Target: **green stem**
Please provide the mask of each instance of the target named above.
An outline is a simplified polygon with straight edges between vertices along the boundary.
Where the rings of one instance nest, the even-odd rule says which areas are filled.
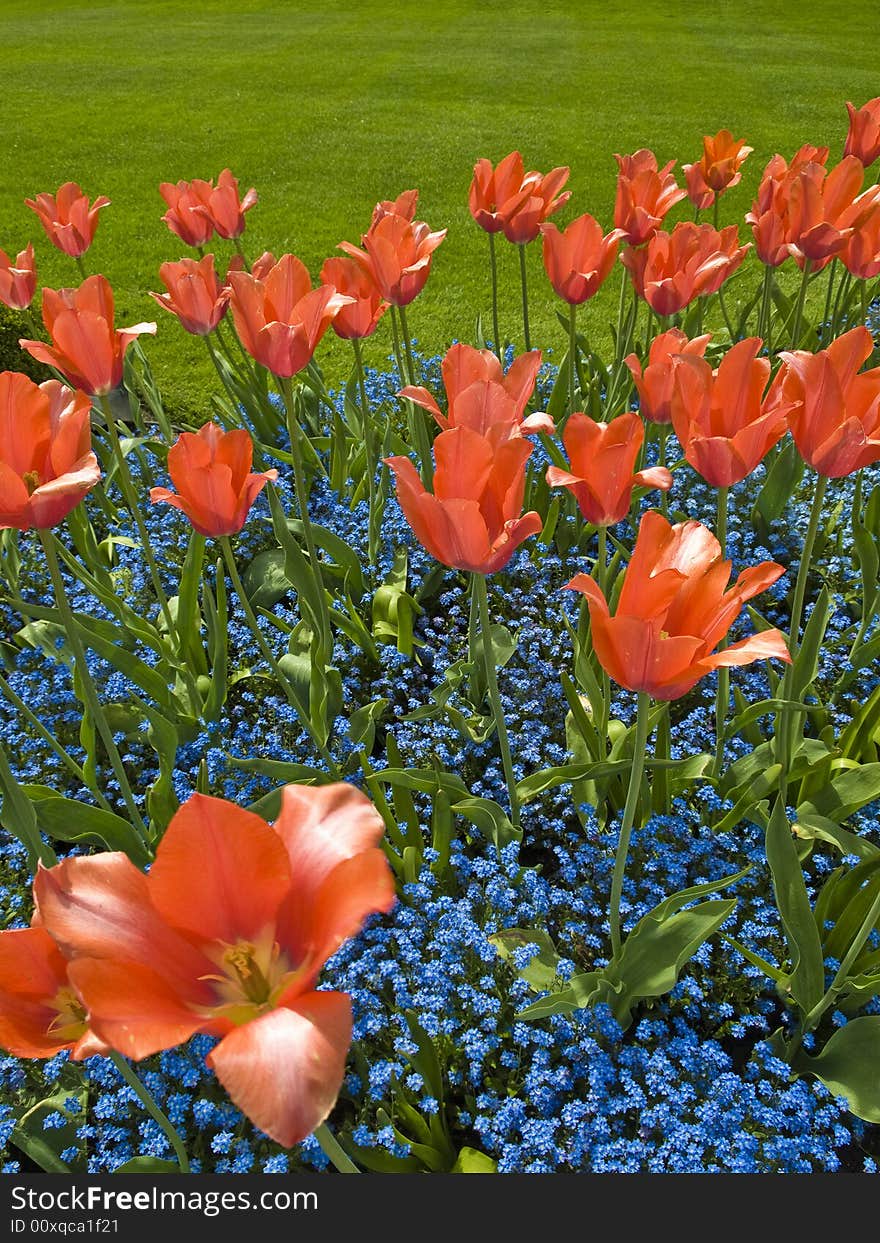
[[[838,257],[834,257],[830,266],[826,292],[826,297],[823,315],[821,331],[823,345],[830,328],[830,322],[832,303],[832,295],[834,288],[837,269],[839,265]]]
[[[802,1031],[806,1033],[816,1026],[825,1012],[843,989],[853,964],[876,926],[880,915],[880,893],[878,893],[866,915],[856,936],[852,942],[831,983],[822,998],[804,1019]]]
[[[578,352],[576,322],[576,305],[572,303],[569,307],[569,413],[573,413],[575,409],[575,399],[578,378],[577,371],[577,356]]]
[[[847,303],[847,298],[852,278],[849,271],[845,270],[837,291],[834,302],[829,340],[834,339],[838,333],[842,317],[841,313],[845,314],[845,310]]]
[[[615,359],[615,367],[619,367],[625,354],[626,346],[623,337],[624,316],[625,308],[625,296],[627,284],[627,270],[621,263],[621,278],[618,308]]]
[[[408,325],[407,313],[404,305],[400,305],[398,308],[400,319],[401,334],[403,341],[407,372],[407,382],[412,385],[416,383],[416,376],[412,346]]]
[[[135,800],[120,756],[88,667],[76,620],[68,599],[55,548],[56,535],[38,528],[38,533],[47,563],[57,606],[65,633],[71,649],[86,707],[103,742],[110,762],[119,785],[121,794],[135,829],[145,843],[149,843],[149,834]]]
[[[667,441],[671,428],[670,424],[661,423],[657,425],[658,445],[658,465],[661,467],[666,467],[667,461]],[[668,490],[662,490],[660,497],[660,509],[665,517],[668,513]]]
[[[314,1137],[318,1142],[322,1150],[339,1173],[356,1174],[362,1173],[344,1151],[330,1131],[326,1123],[321,1123],[313,1132]]]
[[[797,349],[800,336],[800,332],[811,266],[811,261],[805,258],[801,282],[795,312],[794,325],[789,349]]]
[[[725,324],[732,342],[736,343],[736,333],[731,320],[729,316],[723,294],[723,289],[719,287],[717,294],[719,304]]]
[[[75,257],[75,261],[79,271],[82,280],[85,281],[89,275],[83,259],[81,255]]]
[[[498,307],[497,278],[497,268],[495,234],[491,231],[487,234],[489,241],[490,267],[492,302],[493,328],[493,338],[494,350],[498,359],[502,362],[502,345],[500,337]]]
[[[415,442],[415,447],[420,459],[421,467],[420,475],[425,488],[430,488],[433,478],[433,464],[431,454],[431,438],[428,427],[428,414],[414,403],[409,402],[410,424]],[[408,384],[415,384],[415,369],[405,307],[399,306],[401,332],[404,342]]]
[[[158,1124],[169,1140],[171,1144],[179,1165],[181,1174],[190,1174],[190,1166],[185,1147],[178,1132],[136,1073],[128,1063],[118,1052],[111,1050],[107,1055],[124,1081],[136,1095],[148,1113]]]
[[[713,227],[717,232],[719,229],[719,194],[716,190],[713,203]]]
[[[595,572],[596,580],[604,595],[608,598],[607,579],[607,526],[600,526],[597,531],[598,545]],[[601,675],[602,699],[599,735],[603,745],[607,748],[611,698],[611,688],[610,677],[604,667],[600,665]]]
[[[112,807],[95,783],[90,783],[87,779],[84,771],[16,693],[2,675],[0,675],[0,692],[22,716],[38,736],[42,738],[84,788],[89,789],[104,810],[112,812]]]
[[[646,303],[647,309],[647,315],[644,352],[646,359],[649,357],[649,351],[652,339],[652,333],[654,318],[654,313],[650,305]]]
[[[764,343],[768,357],[772,357],[772,295],[774,275],[771,265],[765,265],[759,323],[758,328],[758,335]]]
[[[292,377],[280,377],[279,381],[285,404],[294,477],[294,486],[306,550],[322,603],[322,624],[325,632],[323,638],[327,645],[330,641],[330,623],[324,598],[320,564],[317,554],[308,508],[308,492],[300,439],[304,435],[298,419]]]
[[[725,743],[724,733],[728,713],[730,692],[729,681],[729,669],[723,666],[718,668],[715,715],[716,743],[712,776],[719,778],[723,766]],[[717,512],[716,533],[721,549],[722,559],[726,556],[728,510],[728,487],[719,487],[717,495]],[[719,641],[718,650],[724,650],[728,644],[725,636]]]
[[[473,588],[476,594],[479,608],[481,636],[487,686],[491,707],[497,730],[500,750],[507,784],[511,823],[518,830],[520,825],[519,803],[508,736],[498,686],[494,650],[492,645],[486,579],[484,575],[475,572]]]
[[[528,289],[527,283],[526,250],[525,244],[518,244],[520,267],[523,327],[526,352],[531,350],[531,340],[529,322]]]
[[[352,342],[355,358],[360,399],[365,448],[369,503],[369,547],[368,554],[371,563],[375,563],[378,553],[377,542],[378,532],[375,528],[376,492],[376,481],[377,459],[372,418],[367,392],[362,354],[361,341],[353,337]]]
[[[648,693],[640,692],[638,696],[638,706],[632,765],[612,878],[609,915],[612,949],[612,955],[616,956],[621,947],[620,908],[629,844],[639,798],[648,738],[648,723],[651,702]]]
[[[318,738],[312,726],[307,708],[301,701],[298,694],[281,668],[264,635],[242,584],[229,537],[224,535],[218,539],[232,585],[241,605],[250,629],[271,671],[297,713],[303,726],[334,779],[340,779],[339,771],[326,746]]]

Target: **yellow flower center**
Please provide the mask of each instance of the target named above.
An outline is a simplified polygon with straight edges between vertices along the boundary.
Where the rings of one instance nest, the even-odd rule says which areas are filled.
[[[40,480],[39,473],[34,470],[25,473],[22,477],[29,497],[35,492],[40,485]]]
[[[202,977],[213,984],[216,997],[215,1004],[204,1009],[205,1017],[223,1016],[237,1025],[251,1021],[260,1014],[276,1006],[281,996],[295,979],[298,973],[271,933],[266,932],[254,942],[241,940],[233,944],[218,945],[216,954],[211,954],[218,966],[218,973]]]
[[[74,1043],[82,1037],[87,1028],[87,1013],[71,988],[62,986],[48,1006],[57,1013],[47,1028],[47,1034],[57,1038],[59,1042]]]

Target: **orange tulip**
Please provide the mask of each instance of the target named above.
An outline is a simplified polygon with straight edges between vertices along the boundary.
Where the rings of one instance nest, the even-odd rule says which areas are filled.
[[[781,155],[775,154],[765,167],[757,197],[745,219],[751,225],[758,257],[766,266],[777,267],[789,257],[789,203],[792,183],[801,170],[809,164],[825,165],[830,150],[805,144],[797,152],[789,165]]]
[[[25,1058],[49,1058],[66,1049],[74,1061],[107,1051],[107,1047],[89,1030],[86,1011],[68,978],[67,963],[50,935],[43,927],[34,927],[0,931],[0,1047],[15,1056]]]
[[[335,287],[338,292],[352,299],[350,303],[340,308],[332,322],[333,332],[342,339],[353,340],[363,339],[372,335],[389,304],[383,300],[369,273],[354,260],[347,257],[332,257],[326,259],[321,269],[320,279],[323,284]]]
[[[395,200],[382,200],[375,205],[371,219],[371,227],[375,226],[384,215],[396,215],[401,216],[410,222],[414,221],[419,195],[418,189],[413,189],[401,192]]]
[[[849,119],[849,129],[844,150],[844,156],[856,156],[866,169],[880,157],[880,97],[876,97],[857,110],[851,102],[846,103]]]
[[[834,478],[846,476],[880,458],[880,367],[857,374],[873,351],[873,338],[866,327],[859,326],[839,337],[826,349],[813,354],[805,351],[784,352],[781,356],[785,364],[783,383],[786,396],[795,401],[788,418],[790,429],[802,458],[820,474]]]
[[[214,255],[208,254],[198,261],[188,258],[175,262],[166,262],[161,265],[159,274],[168,292],[164,294],[150,293],[156,302],[176,316],[187,332],[196,335],[206,335],[215,329],[225,314],[229,297],[229,290],[221,287],[214,267]]]
[[[614,226],[622,231],[628,244],[632,246],[642,245],[654,235],[670,208],[686,196],[687,191],[678,185],[671,171],[675,164],[674,159],[659,170],[656,157],[650,150],[642,149],[629,156],[614,155],[619,167],[614,214]]]
[[[504,569],[517,547],[531,535],[539,533],[544,523],[535,511],[521,515],[525,486],[525,467],[533,446],[523,437],[512,437],[497,446],[469,427],[459,426],[440,433],[434,440],[435,461],[434,494],[427,493],[411,460],[403,456],[384,459],[395,473],[398,501],[415,535],[433,557],[447,566],[486,575]]]
[[[621,259],[630,272],[637,292],[659,316],[668,316],[684,308],[696,297],[716,292],[724,282],[740,265],[750,245],[738,246],[737,226],[731,225],[718,232],[708,224],[699,225],[693,222],[679,222],[670,233],[658,231],[643,249],[626,248]]]
[[[256,360],[278,377],[290,377],[307,366],[318,344],[338,311],[355,300],[337,292],[333,286],[325,285],[312,289],[310,276],[304,264],[292,254],[285,254],[273,267],[257,276],[252,273],[232,272],[229,277],[231,289],[231,307],[236,329],[244,347]]]
[[[673,359],[680,353],[702,357],[711,335],[706,334],[691,340],[679,329],[673,328],[655,337],[650,346],[648,364],[643,370],[640,360],[634,352],[623,359],[630,371],[639,396],[639,412],[648,421],[658,424],[668,424],[672,422],[671,404],[674,382]]]
[[[854,155],[845,158],[829,172],[822,165],[811,163],[802,168],[792,182],[789,191],[789,251],[801,268],[809,261],[812,271],[818,271],[845,248],[862,215],[880,193],[880,187],[873,187],[863,195],[858,195],[864,181],[864,167]]]
[[[570,305],[579,305],[595,295],[609,274],[617,256],[619,239],[624,235],[622,230],[616,228],[603,237],[601,227],[591,215],[585,213],[561,231],[552,223],[542,223],[544,267],[554,291]]]
[[[104,196],[98,196],[91,205],[79,185],[72,181],[61,186],[55,195],[44,193],[38,194],[35,200],[26,199],[25,203],[38,215],[48,238],[58,249],[75,258],[81,257],[92,244],[99,220],[99,212],[111,202]]]
[[[672,486],[672,474],[664,467],[656,467],[633,473],[644,438],[644,426],[637,414],[625,413],[607,423],[598,423],[583,413],[574,411],[568,418],[563,433],[563,440],[569,459],[571,472],[550,465],[546,472],[546,481],[552,487],[564,487],[571,491],[587,521],[598,527],[612,525],[622,520],[628,513],[634,489],[640,487],[667,490]]]
[[[535,172],[526,173],[523,185],[530,192],[517,208],[502,216],[502,229],[507,240],[516,244],[526,244],[535,240],[539,234],[541,225],[566,204],[571,196],[570,192],[560,193],[570,174],[569,167],[556,167],[545,175]]]
[[[59,524],[99,481],[101,474],[97,458],[91,448],[90,400],[85,393],[73,391],[56,380],[50,380],[38,385],[21,372],[0,372],[0,528],[47,529]]]
[[[671,403],[672,423],[687,460],[714,487],[728,487],[747,477],[787,430],[787,415],[796,402],[783,396],[782,382],[778,377],[764,396],[771,369],[770,359],[758,357],[763,341],[759,338],[749,338],[738,342],[731,348],[715,371],[704,358],[679,354],[674,361],[674,385]]]
[[[840,255],[841,260],[848,271],[858,278],[864,280],[871,279],[880,273],[880,201],[874,201],[867,211],[856,222],[853,233]]]
[[[734,138],[730,131],[723,129],[714,136],[705,136],[703,140],[703,155],[698,163],[683,166],[687,184],[687,195],[699,210],[713,205],[717,195],[734,186],[741,180],[740,168],[753,149]]]
[[[161,218],[173,233],[189,246],[202,247],[215,233],[215,224],[208,210],[209,201],[214,189],[212,182],[198,179],[188,182],[182,180],[176,183],[161,183],[158,190],[169,208]]]
[[[494,168],[489,160],[484,158],[477,161],[469,193],[469,210],[476,223],[488,233],[496,233],[503,230],[505,221],[521,208],[531,195],[533,182],[527,182],[522,157],[518,151],[512,151]]]
[[[156,334],[156,324],[148,321],[120,330],[114,329],[114,301],[111,286],[103,275],[88,277],[77,289],[67,288],[59,290],[43,289],[42,310],[43,322],[52,341],[51,347],[42,341],[20,339],[19,344],[38,360],[61,371],[72,385],[92,395],[107,394],[122,381],[124,355],[130,344],[141,334]]]
[[[383,298],[396,307],[406,306],[422,291],[430,272],[433,254],[445,238],[447,230],[432,232],[426,223],[409,219],[404,215],[384,212],[374,217],[374,222],[362,239],[364,246],[362,250],[347,242],[342,242],[339,247],[360,265],[362,269],[371,279]]]
[[[244,215],[259,201],[255,188],[250,188],[242,199],[239,194],[238,181],[227,167],[219,175],[216,188],[212,188],[202,209],[207,215],[214,229],[220,237],[229,240],[235,240],[244,232],[246,225]]]
[[[713,651],[728,632],[745,602],[771,586],[785,570],[770,560],[743,571],[729,589],[731,562],[724,560],[717,538],[704,526],[694,520],[671,526],[659,512],[649,510],[642,518],[633,554],[626,570],[615,615],[611,616],[605,596],[593,577],[578,573],[566,586],[585,595],[590,613],[592,641],[599,661],[612,679],[623,687],[669,702],[687,694],[702,677],[716,668],[744,665],[769,657],[791,663],[784,637],[777,628],[759,632],[718,652]]]
[[[195,433],[182,433],[168,452],[168,471],[178,494],[161,487],[151,488],[150,496],[151,503],[166,503],[184,512],[197,532],[208,537],[228,536],[240,531],[255,500],[267,483],[277,479],[279,473],[274,469],[261,473],[251,473],[253,444],[249,433],[243,429],[225,431],[214,423],[206,423]]]
[[[36,290],[37,276],[36,272],[33,246],[30,242],[24,251],[19,252],[14,263],[4,251],[0,249],[0,301],[12,309],[23,310],[30,306]]]
[[[444,359],[441,368],[447,399],[448,414],[444,416],[432,394],[422,386],[405,386],[399,394],[426,409],[444,431],[454,427],[468,427],[496,445],[514,436],[537,432],[554,433],[555,425],[543,411],[525,416],[526,405],[533,392],[542,352],[535,350],[515,358],[505,376],[498,358],[492,351],[477,349],[462,343],[451,346]]]
[[[351,1009],[348,995],[315,989],[321,967],[345,940],[356,934],[370,913],[389,910],[395,901],[393,878],[379,844],[384,824],[366,797],[351,785],[339,783],[318,787],[286,786],[275,825],[222,799],[195,794],[174,815],[146,876],[120,851],[67,859],[51,869],[41,868],[34,884],[39,919],[68,960],[68,973],[89,1012],[91,1027],[111,1047],[137,1061],[203,1031],[222,1038],[206,1059],[235,1103],[262,1130],[286,1147],[303,1140],[327,1117],[341,1086],[351,1034]]]

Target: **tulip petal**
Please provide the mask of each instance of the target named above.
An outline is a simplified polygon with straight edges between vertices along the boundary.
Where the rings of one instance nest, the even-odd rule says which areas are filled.
[[[175,990],[161,971],[139,963],[102,959],[80,958],[71,963],[69,969],[70,978],[88,1008],[90,1025],[95,1033],[111,1047],[127,1057],[138,1060],[183,1043],[205,1026],[206,1018],[191,1007],[201,1004],[209,1005],[213,999],[208,988],[194,981],[188,998]]]

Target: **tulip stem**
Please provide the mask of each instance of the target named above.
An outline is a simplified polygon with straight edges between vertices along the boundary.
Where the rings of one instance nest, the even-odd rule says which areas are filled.
[[[497,729],[499,745],[507,784],[511,823],[518,830],[520,826],[520,811],[509,741],[498,687],[495,656],[491,633],[486,580],[483,574],[475,573],[473,586],[479,607],[481,636],[488,692],[493,715]]]
[[[327,644],[330,640],[330,624],[323,592],[323,582],[308,510],[308,490],[305,473],[300,438],[304,434],[297,416],[296,397],[293,387],[292,377],[279,377],[283,397],[285,402],[296,498],[303,530],[303,536],[310,565],[322,603],[322,622],[325,632],[322,637]]]
[[[528,293],[526,259],[526,247],[524,243],[518,243],[519,254],[523,323],[525,347],[526,352],[531,350],[531,341],[529,321]]]
[[[821,328],[821,338],[823,345],[826,339],[826,335],[831,327],[830,322],[832,307],[832,297],[838,265],[838,258],[834,257],[829,269],[829,275],[826,292],[826,297]]]
[[[764,267],[762,294],[757,335],[762,339],[766,348],[768,357],[772,358],[771,325],[772,292],[773,280],[773,269],[769,264]]]
[[[149,834],[135,800],[119,753],[89,670],[76,619],[69,602],[55,547],[56,536],[49,531],[37,529],[44,553],[63,627],[73,655],[74,665],[85,705],[94,725],[101,737],[120,788],[120,792],[137,833],[145,843],[149,843]]]
[[[190,1166],[185,1147],[178,1132],[129,1063],[116,1050],[110,1050],[108,1057],[125,1083],[135,1094],[148,1113],[160,1127],[170,1142],[178,1162],[181,1174],[190,1174]]]
[[[650,696],[645,692],[639,692],[631,771],[612,877],[609,917],[612,949],[612,956],[616,956],[621,949],[620,907],[630,839],[638,803],[644,767],[648,737],[648,725],[651,703]]]
[[[576,320],[576,305],[572,302],[569,306],[569,414],[573,413],[575,409],[575,400],[579,379],[577,371],[577,362],[578,350]]]
[[[229,536],[220,536],[219,542],[234,591],[241,605],[250,629],[271,671],[297,713],[303,726],[334,779],[340,779],[340,775],[327,747],[321,743],[312,726],[307,707],[303,705],[295,689],[281,668],[263,633],[240,578]]]
[[[365,449],[369,504],[368,539],[368,554],[371,564],[375,563],[378,553],[378,539],[379,531],[376,510],[376,479],[377,459],[371,413],[367,392],[360,339],[354,337],[352,341],[357,371]]]
[[[829,339],[833,339],[837,335],[837,331],[841,324],[839,316],[845,315],[851,281],[851,275],[849,271],[845,270],[837,291],[834,302]]]
[[[491,281],[494,348],[497,358],[502,362],[502,346],[500,338],[498,307],[497,280],[497,268],[495,234],[491,231],[487,234],[489,242],[490,266]]]
[[[805,257],[801,283],[796,306],[790,349],[797,349],[800,337],[801,326],[811,265],[811,261]]]
[[[611,689],[610,676],[600,662],[601,673],[602,701],[600,716],[600,729],[599,734],[602,746],[607,748],[611,698]],[[608,598],[607,579],[607,527],[603,525],[598,528],[597,535],[598,546],[595,573],[596,580],[604,595]]]
[[[615,358],[615,370],[620,366],[624,357],[626,346],[623,335],[625,303],[625,297],[627,282],[627,270],[621,263],[621,279],[618,309]]]
[[[719,193],[716,190],[713,201],[713,227],[717,233],[719,229],[719,208],[720,204],[719,199]]]
[[[80,275],[84,282],[88,278],[88,272],[85,266],[82,256],[78,254],[75,259]]]
[[[728,313],[723,295],[723,291],[720,286],[717,292],[719,305],[724,321],[726,327],[732,343],[736,343],[737,337],[731,320]]]
[[[357,1174],[362,1173],[344,1151],[325,1122],[314,1129],[313,1135],[337,1172],[347,1174]]]
[[[427,490],[433,482],[433,464],[431,454],[431,440],[427,423],[427,414],[413,402],[409,402],[409,420],[412,436],[415,442],[413,446],[418,454],[421,466],[420,475]],[[412,385],[416,378],[405,306],[400,305],[397,309],[399,313],[401,333],[404,343],[407,382]]]
[[[716,779],[720,776],[723,765],[725,745],[725,727],[728,713],[730,692],[729,681],[729,669],[724,666],[718,667],[715,715],[716,735],[716,744],[712,775]],[[726,555],[729,487],[723,486],[718,488],[717,497],[717,511],[716,536],[720,545],[722,560]],[[726,635],[718,642],[718,651],[723,650],[727,645]]]
[[[90,782],[83,770],[12,688],[4,677],[0,674],[0,692],[23,717],[39,737],[45,741],[78,781],[93,794],[99,804],[105,811],[112,812],[113,809],[98,787],[97,782]]]
[[[404,355],[406,363],[407,381],[410,384],[415,384],[416,380],[416,375],[411,340],[409,332],[406,309],[404,305],[400,305],[398,309],[400,317],[400,326],[404,349]]]

